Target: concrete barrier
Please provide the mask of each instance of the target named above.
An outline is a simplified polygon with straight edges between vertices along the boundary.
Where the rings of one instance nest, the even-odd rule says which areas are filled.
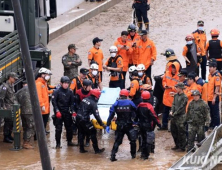
[[[88,20],[93,17],[106,10],[113,6],[122,1],[123,0],[107,0],[107,1],[103,3],[95,8],[76,18],[60,28],[50,33],[49,37],[49,41],[50,41],[67,32],[77,26]]]

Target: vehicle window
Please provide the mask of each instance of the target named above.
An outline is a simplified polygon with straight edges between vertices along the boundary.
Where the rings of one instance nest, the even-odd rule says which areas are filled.
[[[12,5],[11,0],[0,0],[0,10],[13,10],[13,9]]]

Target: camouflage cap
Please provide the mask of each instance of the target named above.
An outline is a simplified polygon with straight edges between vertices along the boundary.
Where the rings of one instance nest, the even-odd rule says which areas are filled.
[[[76,44],[71,44],[68,46],[68,50],[73,49],[77,49],[75,45]]]
[[[176,88],[185,89],[184,83],[179,83],[175,85]]]
[[[197,95],[201,96],[201,94],[198,90],[194,90],[193,92],[192,90],[192,96],[197,96]]]
[[[11,77],[17,79],[18,79],[18,75],[14,72],[10,72],[8,75],[8,79]]]

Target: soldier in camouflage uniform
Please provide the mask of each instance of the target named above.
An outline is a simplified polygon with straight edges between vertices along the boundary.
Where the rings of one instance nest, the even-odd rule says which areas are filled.
[[[205,138],[205,129],[207,130],[209,126],[210,122],[210,112],[209,107],[206,103],[205,101],[204,101],[200,98],[201,96],[200,92],[198,90],[194,90],[192,93],[192,94],[194,98],[190,103],[188,107],[187,115],[186,116],[186,120],[188,124],[188,145],[187,149],[188,153],[194,146],[194,143],[196,135],[197,135],[197,139],[199,143],[200,142]]]
[[[32,108],[31,104],[29,91],[28,89],[27,82],[25,81],[23,81],[23,88],[19,90],[16,94],[16,96],[17,100],[20,105],[21,109],[21,115],[23,130],[23,140],[24,140],[23,144],[23,148],[28,149],[33,149],[33,147],[30,143],[31,138],[34,136],[35,132],[35,127],[34,120],[32,112]]]
[[[78,76],[78,66],[81,66],[82,64],[82,62],[78,54],[75,53],[77,48],[76,48],[75,44],[70,44],[68,47],[68,53],[63,56],[62,58],[62,62],[64,66],[64,76],[68,76],[71,81],[73,78]]]
[[[184,83],[181,82],[175,85],[177,92],[174,96],[174,98],[170,114],[171,118],[171,125],[170,130],[171,128],[171,133],[173,137],[175,143],[175,147],[171,148],[173,150],[181,151],[185,151],[186,143],[186,129],[184,125],[185,119],[186,107],[188,99],[186,95],[185,95],[183,91],[185,88]]]
[[[15,94],[14,85],[15,82],[18,78],[17,74],[13,72],[12,72],[8,74],[8,80],[1,86],[0,93],[0,108],[11,110],[13,104],[17,103],[16,100]],[[13,138],[11,135],[13,127],[13,122],[12,118],[4,118],[4,138],[3,142],[10,143],[12,143],[14,139]]]

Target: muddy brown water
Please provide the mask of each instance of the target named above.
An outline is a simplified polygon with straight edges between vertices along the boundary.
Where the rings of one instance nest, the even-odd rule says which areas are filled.
[[[86,170],[105,169],[113,169],[117,168],[123,170],[127,170],[131,168],[142,169],[152,169],[163,170],[168,168],[178,159],[186,153],[184,152],[175,152],[170,149],[174,146],[171,134],[166,131],[156,131],[156,146],[155,153],[150,155],[149,159],[145,161],[140,159],[140,153],[137,153],[136,159],[131,160],[129,141],[125,135],[122,145],[120,145],[119,150],[116,157],[119,160],[116,162],[110,162],[109,158],[114,141],[114,134],[113,130],[110,134],[105,134],[98,130],[98,142],[100,148],[104,147],[106,149],[104,153],[100,154],[94,154],[94,151],[92,147],[92,143],[90,143],[90,147],[86,147],[87,153],[83,154],[79,153],[79,147],[68,147],[66,142],[65,129],[63,129],[62,141],[62,148],[55,150],[55,128],[50,120],[48,129],[50,130],[50,133],[47,137],[47,142],[50,155],[51,159],[52,166],[57,170],[69,170],[82,169]],[[38,149],[37,141],[31,141],[36,148],[32,150],[23,149],[19,151],[11,151],[12,145],[8,144],[2,142],[3,135],[1,132],[0,137],[0,170],[7,170],[11,169],[16,170],[40,170],[41,166],[40,157]],[[77,143],[77,136],[73,136],[73,141]],[[22,139],[22,133],[21,136]]]

